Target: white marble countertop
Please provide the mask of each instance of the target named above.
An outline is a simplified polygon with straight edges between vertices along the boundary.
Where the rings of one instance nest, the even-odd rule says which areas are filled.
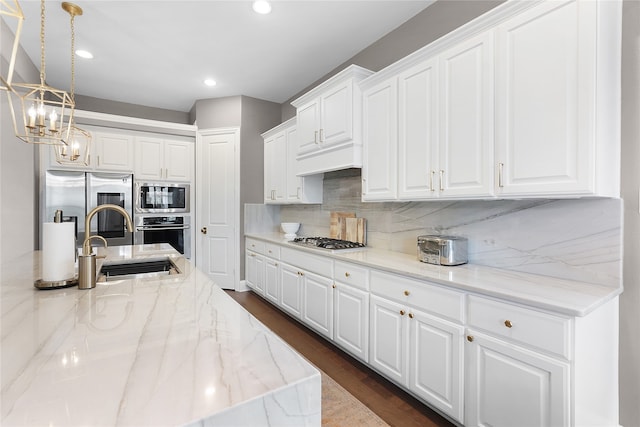
[[[23,257],[1,269],[1,422],[2,426],[19,425],[110,425],[150,426],[195,424],[202,425],[264,425],[268,422],[280,425],[320,425],[320,372],[253,317],[207,277],[166,244],[108,248],[106,262],[123,261],[167,255],[173,257],[183,274],[155,278],[123,280],[99,284],[92,290],[80,290],[76,287],[53,290],[36,290],[32,284],[39,278],[39,251]]]
[[[246,234],[245,236],[332,258],[338,260],[350,262],[372,268],[471,292],[498,298],[570,316],[584,316],[621,293],[623,289],[557,278],[471,264],[455,266],[441,266],[428,264],[418,261],[417,256],[397,252],[368,248],[352,251],[328,250],[302,246],[286,241],[281,233]]]

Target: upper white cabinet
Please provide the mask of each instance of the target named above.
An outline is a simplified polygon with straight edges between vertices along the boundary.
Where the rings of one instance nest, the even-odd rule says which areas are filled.
[[[87,170],[114,171],[132,172],[134,168],[133,155],[134,147],[133,142],[134,138],[130,135],[125,133],[112,133],[97,131],[91,131],[91,141],[89,149],[89,165],[73,164],[70,163],[60,164],[56,161],[55,153],[52,147],[44,145],[44,149],[48,152],[49,160],[47,168],[60,169]]]
[[[620,130],[620,64],[621,2],[564,1],[506,2],[479,18],[364,80],[360,85],[363,92],[363,201],[402,200],[539,197],[619,196]]]
[[[194,161],[193,148],[193,143],[185,141],[160,139],[161,138],[141,137],[137,137],[135,143],[136,147],[135,154],[135,179],[140,179],[156,181],[191,181],[192,177],[192,166]]]
[[[297,110],[297,129],[299,144],[297,156],[297,175],[309,175],[353,167],[362,167],[361,132],[361,93],[357,83],[374,73],[358,66],[351,65],[291,103]]]
[[[619,196],[619,146],[618,122],[620,115],[620,29],[619,24],[620,2],[575,1],[545,2],[499,25],[497,29],[498,41],[496,68],[497,106],[496,127],[497,166],[499,177],[498,196],[554,195],[586,195]]]
[[[300,134],[296,125],[296,119],[293,118],[262,134],[264,141],[264,178],[265,204],[323,203],[323,174],[302,177],[297,175],[297,162],[296,158],[299,145],[298,135]]]
[[[363,83],[363,134],[364,138],[363,197],[364,201],[401,199],[412,200],[439,198],[473,198],[493,196],[493,32],[489,31],[465,41],[434,57],[426,60],[380,83],[372,79]]]

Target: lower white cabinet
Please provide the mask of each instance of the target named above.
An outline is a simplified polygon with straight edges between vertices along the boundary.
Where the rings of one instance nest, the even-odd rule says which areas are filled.
[[[264,268],[264,273],[265,277],[264,284],[264,297],[275,305],[280,305],[280,265],[278,261],[267,257],[265,257]]]
[[[486,335],[470,329],[467,333],[468,344],[466,350],[467,363],[466,404],[466,426],[492,426],[496,427],[529,426],[566,426],[571,425],[569,420],[570,406],[569,392],[570,366],[568,362],[547,356],[540,353],[516,346],[509,342]]]
[[[365,362],[368,362],[369,340],[368,332],[369,330],[369,292],[358,289],[346,284],[336,281],[333,286],[333,312],[334,320],[333,339],[336,344],[355,357]]]
[[[264,295],[264,257],[256,252],[250,251],[246,251],[246,284],[253,290],[260,295]]]
[[[333,339],[333,281],[332,279],[308,272],[301,272],[303,290],[302,321],[317,332],[329,339]]]
[[[369,363],[372,367],[396,383],[407,388],[413,393],[434,407],[458,421],[463,422],[463,341],[464,327],[398,303],[372,294],[370,298],[371,315],[371,330]]]
[[[302,289],[302,273],[299,268],[283,263],[280,266],[280,282],[281,290],[280,307],[294,317],[300,320],[301,316]]]

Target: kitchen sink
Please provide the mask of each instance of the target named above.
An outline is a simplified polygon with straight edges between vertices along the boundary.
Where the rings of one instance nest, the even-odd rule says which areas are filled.
[[[132,261],[121,263],[107,264],[103,264],[98,275],[98,281],[108,281],[138,278],[157,277],[180,274],[180,271],[170,258],[166,258],[141,261]]]

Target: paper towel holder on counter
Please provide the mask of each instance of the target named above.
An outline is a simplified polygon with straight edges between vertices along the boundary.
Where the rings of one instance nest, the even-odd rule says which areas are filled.
[[[78,285],[78,277],[76,274],[74,277],[67,279],[62,280],[46,281],[42,279],[39,279],[34,282],[34,286],[38,289],[44,290],[64,288]],[[63,214],[62,210],[56,210],[54,218],[54,223],[62,223]],[[76,249],[75,244],[73,249],[75,254]]]

